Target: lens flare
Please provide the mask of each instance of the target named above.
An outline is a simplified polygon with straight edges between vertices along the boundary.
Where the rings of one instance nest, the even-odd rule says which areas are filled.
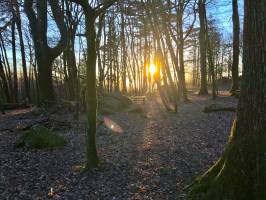
[[[121,127],[115,122],[109,118],[108,117],[104,117],[104,122],[105,126],[111,130],[116,133],[121,133],[119,134],[123,133],[123,131],[122,127]]]

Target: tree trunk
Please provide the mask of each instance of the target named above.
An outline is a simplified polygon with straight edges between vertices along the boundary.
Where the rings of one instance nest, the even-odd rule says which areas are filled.
[[[179,42],[178,48],[179,56],[180,73],[180,77],[181,79],[179,80],[181,85],[183,98],[185,102],[188,102],[189,100],[187,95],[187,91],[185,77],[184,54],[184,44],[183,27],[183,7],[183,3],[182,5],[179,1],[180,5],[180,9],[178,9],[179,11],[177,18],[178,25],[178,29],[179,37],[178,36]]]
[[[148,40],[147,31],[148,33],[147,27],[145,24],[144,28],[144,52],[143,50],[144,56],[143,72],[143,76],[142,78],[143,88],[142,88],[144,93],[147,92],[147,68],[149,61],[148,62],[149,56]],[[144,24],[148,23],[145,21],[144,21]]]
[[[55,97],[52,81],[52,61],[48,60],[42,55],[38,55],[40,54],[36,53],[37,66],[38,72],[38,76],[39,96],[41,101],[54,101]]]
[[[232,128],[232,132],[228,143],[224,153],[220,160],[202,176],[197,179],[190,192],[191,199],[213,199],[222,200],[226,199],[231,200],[239,199],[244,200],[259,199],[266,199],[266,162],[265,158],[266,148],[266,100],[265,96],[266,86],[266,56],[265,52],[266,40],[266,25],[264,20],[266,17],[266,1],[245,0],[244,35],[243,58],[243,81],[241,85],[240,99],[238,107],[237,116],[236,120]]]
[[[28,79],[27,70],[26,61],[25,50],[23,36],[22,32],[21,19],[20,13],[17,0],[13,0],[13,3],[15,7],[14,13],[15,11],[14,15],[19,37],[20,45],[21,56],[22,62],[23,75],[24,81],[24,85],[26,97],[28,100],[29,102],[30,100],[30,87]]]
[[[49,0],[50,7],[55,21],[58,28],[61,36],[59,41],[56,46],[52,48],[48,46],[47,33],[48,27],[47,8],[48,0],[36,0],[36,12],[33,8],[33,1],[29,0],[25,0],[24,3],[25,12],[28,18],[34,45],[35,51],[35,56],[37,61],[38,67],[38,78],[40,94],[40,102],[55,101],[55,96],[53,88],[52,77],[52,64],[55,58],[59,56],[67,45],[67,33],[66,26],[64,22],[64,17],[58,0]]]
[[[9,91],[8,84],[6,76],[4,72],[4,70],[1,57],[0,55],[0,82],[2,85],[3,91],[4,89],[5,98],[7,102],[11,102],[9,101],[11,100]],[[1,85],[0,88],[1,90]]]
[[[87,90],[86,94],[87,108],[87,121],[88,119],[87,128],[87,133],[86,144],[87,152],[86,150],[87,155],[86,168],[88,169],[97,167],[99,162],[97,153],[96,142],[96,125],[97,105],[96,82],[96,39],[95,20],[96,18],[92,12],[85,13],[87,40],[87,58],[86,63],[87,77],[86,82]]]
[[[121,39],[122,61],[122,93],[126,94],[125,93],[127,92],[126,81],[126,72],[127,64],[126,60],[127,56],[126,44],[125,35],[125,25],[124,8],[123,1],[120,2],[122,2],[120,6],[121,12]]]
[[[233,14],[232,19],[233,17],[233,54],[232,73],[232,87],[230,91],[233,94],[235,94],[236,90],[240,89],[239,88],[238,71],[239,61],[239,55],[240,51],[239,47],[240,27],[238,9],[238,4],[237,0],[232,0]]]
[[[6,77],[7,77],[10,91],[12,94],[13,88],[11,73],[11,69],[8,59],[6,50],[3,38],[1,32],[0,33],[0,39],[2,59],[3,64],[5,65],[6,73]]]
[[[208,51],[208,64],[209,66],[210,76],[212,84],[212,98],[215,99],[217,95],[216,94],[216,82],[214,69],[214,65],[213,50],[212,48],[210,39],[209,34],[208,21],[206,16],[205,20],[206,28],[206,40]]]
[[[78,81],[77,74],[77,70],[74,45],[75,38],[76,28],[72,28],[74,29],[69,30],[69,35],[67,48],[65,50],[67,63],[67,67],[69,76],[69,91],[70,99],[73,100],[77,100],[77,99],[79,95]]]
[[[199,10],[200,28],[199,38],[200,48],[200,63],[201,81],[199,94],[201,95],[208,94],[207,82],[207,78],[206,59],[206,54],[207,50],[206,45],[206,26],[205,22],[206,14],[206,0],[199,0]]]
[[[12,24],[12,48],[13,64],[13,97],[14,102],[17,102],[18,98],[18,85],[17,72],[17,68],[16,51],[16,47],[15,26],[15,22],[13,19]]]

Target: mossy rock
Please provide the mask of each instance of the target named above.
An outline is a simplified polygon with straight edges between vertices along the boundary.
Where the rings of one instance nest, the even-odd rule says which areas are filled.
[[[130,105],[125,111],[131,113],[142,113],[143,112],[143,108],[142,110],[141,106],[134,104]]]
[[[24,147],[36,149],[53,148],[59,148],[64,146],[67,144],[67,140],[63,137],[54,133],[53,131],[40,124],[39,124],[32,126],[30,130],[25,131],[21,137],[16,141],[16,147]]]
[[[116,92],[113,94],[103,96],[102,101],[101,99],[100,113],[105,114],[112,114],[116,112],[119,112],[124,111],[128,108],[133,104],[131,100],[127,97],[118,92]]]

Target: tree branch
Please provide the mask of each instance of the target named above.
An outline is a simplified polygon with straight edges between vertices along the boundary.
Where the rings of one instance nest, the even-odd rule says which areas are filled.
[[[60,7],[58,3],[58,1],[53,0],[49,0],[49,4],[50,4],[53,15],[55,19],[55,21],[59,29],[61,37],[60,40],[56,46],[57,47],[51,48],[49,48],[49,52],[51,55],[51,56],[55,58],[55,57],[59,56],[59,55],[63,50],[66,47],[67,43],[67,30],[66,25],[64,21],[64,16],[63,12]]]

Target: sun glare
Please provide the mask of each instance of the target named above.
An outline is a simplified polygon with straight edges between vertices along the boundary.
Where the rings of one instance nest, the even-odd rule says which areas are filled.
[[[156,67],[152,62],[149,67],[149,71],[152,78],[156,72]]]

